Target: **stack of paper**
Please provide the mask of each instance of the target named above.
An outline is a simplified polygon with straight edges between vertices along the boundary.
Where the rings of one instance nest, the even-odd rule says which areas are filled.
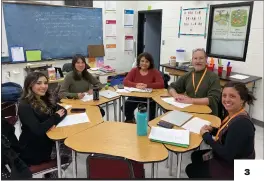
[[[130,91],[125,89],[117,89],[116,92],[121,93],[130,93]]]
[[[248,76],[237,74],[230,76],[230,78],[238,79],[241,80],[249,78],[249,76]]]
[[[204,125],[208,125],[212,124],[210,122],[197,117],[195,117],[182,126],[182,128],[183,128],[192,132],[199,134],[201,129]]]
[[[184,108],[189,106],[193,104],[189,104],[181,103],[176,101],[175,98],[171,97],[167,97],[169,98],[163,98],[161,99],[171,105],[181,108]]]
[[[193,117],[193,115],[188,113],[183,112],[175,110],[170,112],[169,113],[161,118],[161,120],[165,121],[177,126],[181,126],[186,122]]]
[[[106,91],[101,91],[99,92],[100,96],[102,96],[109,99],[120,96],[121,95],[115,92],[110,90],[104,90]]]
[[[93,100],[93,95],[88,95],[90,94],[85,93],[85,96],[81,99],[83,102],[87,102],[88,101]]]
[[[68,115],[57,125],[57,127],[61,127],[73,125],[77,124],[90,122],[88,117],[86,113],[82,113],[78,114]]]
[[[152,127],[149,135],[149,139],[152,141],[164,143],[187,148],[189,145],[190,136],[190,132],[187,130],[183,130],[169,129],[158,127]]]
[[[151,93],[152,91],[152,89],[150,88],[140,89],[132,87],[125,87],[123,88],[131,92],[138,92]]]

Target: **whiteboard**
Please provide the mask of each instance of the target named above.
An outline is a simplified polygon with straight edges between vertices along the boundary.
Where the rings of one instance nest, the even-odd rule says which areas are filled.
[[[242,59],[243,57],[245,42],[244,40],[226,40],[216,39],[212,39],[211,44],[211,49],[210,53],[213,54],[229,56],[241,57]]]

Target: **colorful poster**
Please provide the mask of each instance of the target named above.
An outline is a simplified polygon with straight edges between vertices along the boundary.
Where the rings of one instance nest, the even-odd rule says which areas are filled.
[[[134,23],[134,10],[130,9],[124,9],[124,27],[133,27]]]
[[[105,31],[105,36],[108,37],[116,37],[116,20],[106,20]]]
[[[230,13],[230,8],[216,8],[214,12],[213,22],[212,35],[212,39],[226,39],[228,36],[229,27]]]
[[[248,6],[246,7],[238,7],[230,8],[230,23],[228,35],[228,39],[245,40],[246,38],[247,27],[248,23],[249,11],[250,7]]]
[[[100,68],[104,66],[104,57],[96,57],[96,67]]]
[[[130,36],[128,35],[126,36],[125,37],[124,50],[127,51],[133,51],[134,41],[133,40],[133,36]]]
[[[107,60],[116,60],[116,44],[106,44],[106,53],[105,51],[106,55],[105,56]]]
[[[91,68],[95,68],[96,66],[96,59],[94,58],[88,58],[88,64]]]
[[[184,9],[181,11],[180,30],[180,35],[200,35],[204,36],[205,34],[206,23],[207,15],[207,8],[190,8],[188,9]]]

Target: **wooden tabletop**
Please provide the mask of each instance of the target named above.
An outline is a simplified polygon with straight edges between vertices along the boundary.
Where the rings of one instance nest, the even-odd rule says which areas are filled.
[[[259,80],[260,80],[263,78],[261,77],[250,75],[234,72],[231,72],[231,73],[230,76],[228,76],[226,76],[226,72],[224,69],[221,76],[218,75],[218,70],[216,69],[214,69],[214,72],[219,76],[220,80],[230,81],[234,81],[239,82],[245,84]],[[162,64],[159,66],[164,67],[168,69],[172,69],[177,71],[174,73],[183,72],[187,72],[191,70],[190,68],[184,68],[172,66],[168,63],[166,64]],[[239,80],[240,79],[236,79],[229,77],[236,74],[244,75],[246,76],[250,76],[247,79]],[[181,73],[178,74],[181,76]],[[172,73],[171,71],[168,72]]]
[[[171,145],[165,144],[165,147],[171,151],[178,152],[186,152],[195,149],[200,145],[202,141],[202,136],[199,134],[195,134],[197,133],[190,132],[190,144],[188,148],[179,147]],[[221,122],[220,118],[217,117],[213,115],[205,114],[199,114],[193,113],[191,114],[195,116],[193,117],[198,117],[200,118],[208,121],[211,122],[211,126],[214,127],[218,128],[220,126]],[[161,119],[164,116],[169,113],[169,112],[160,116],[149,122],[149,126],[151,127],[153,126],[157,126],[157,124]],[[183,129],[183,128],[175,126],[174,125],[173,129]]]
[[[73,135],[87,129],[99,124],[103,122],[103,119],[100,110],[97,106],[92,106],[71,104],[72,106],[72,108],[86,108],[86,113],[88,117],[90,122],[86,123],[82,123],[69,126],[61,127],[55,127],[50,130],[47,132],[47,136],[51,139],[55,140],[59,140],[64,139],[71,135]],[[73,114],[69,112],[72,109],[68,109],[68,114]],[[64,105],[66,104],[61,104]]]
[[[79,99],[61,99],[61,102],[69,104],[87,105],[94,106],[98,106],[106,103],[120,98],[120,96],[109,99],[102,96],[101,97],[100,95],[99,100],[96,101],[92,100],[85,102]],[[109,87],[108,90],[116,91],[115,90],[115,88],[111,87]],[[101,91],[105,90],[105,89],[104,87]]]
[[[172,105],[162,100],[162,96],[169,96],[169,95],[166,89],[161,92],[160,90],[160,94],[154,97],[151,98],[164,109],[167,110],[171,111],[172,110],[177,110],[187,112],[200,113],[207,114],[212,112],[211,108],[209,106],[205,105],[191,105],[189,106],[184,108],[180,108]]]
[[[153,89],[151,93],[136,92],[124,93],[119,93],[120,95],[128,97],[132,97],[147,98],[151,98],[158,95],[162,93],[165,89]],[[117,85],[116,87],[115,85],[115,89],[118,89]]]
[[[135,161],[142,162],[157,162],[165,160],[168,156],[168,152],[164,145],[159,143],[149,141],[148,136],[137,136],[136,124],[131,124],[127,123],[108,121],[110,122],[105,122],[89,129],[69,137],[64,141],[65,145],[69,147],[78,152],[91,153],[98,153],[127,158]]]

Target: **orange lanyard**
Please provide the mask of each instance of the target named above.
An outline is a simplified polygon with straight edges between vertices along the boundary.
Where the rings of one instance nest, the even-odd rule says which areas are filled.
[[[205,75],[207,71],[207,68],[206,68],[200,80],[199,81],[199,82],[196,88],[195,87],[194,73],[193,71],[192,76],[193,87],[195,91],[195,97],[196,95],[196,94],[202,81],[203,80]]]
[[[230,116],[230,119],[228,115],[223,121],[222,124],[217,133],[215,137],[215,141],[217,141],[219,139],[219,135],[221,131],[225,128],[232,119],[244,111],[246,110],[242,109],[240,111],[235,114],[231,117]]]

